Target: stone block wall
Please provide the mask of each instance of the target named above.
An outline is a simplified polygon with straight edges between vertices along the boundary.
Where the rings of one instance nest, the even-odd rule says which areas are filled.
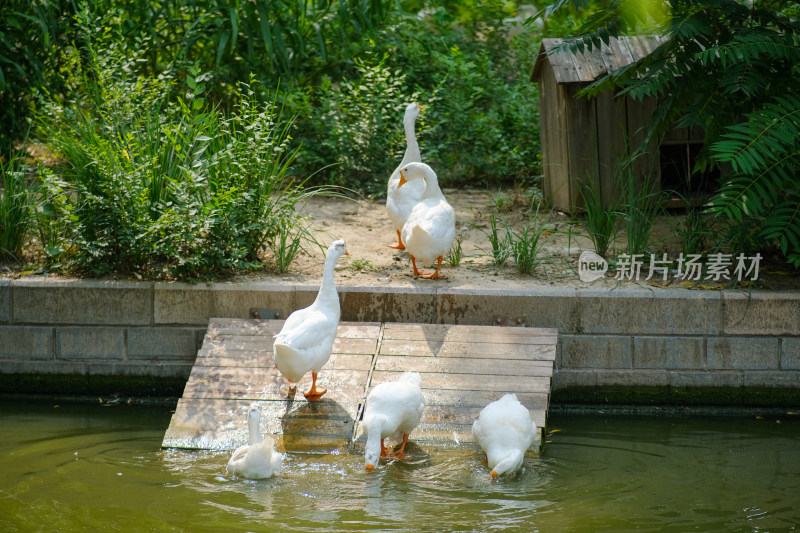
[[[488,325],[500,317],[520,317],[531,327],[553,327],[559,330],[557,371],[553,379],[553,393],[569,400],[601,401],[612,392],[626,391],[633,401],[648,401],[648,393],[686,402],[696,389],[728,391],[723,396],[733,403],[754,400],[747,395],[773,390],[800,398],[800,291],[765,292],[644,289],[534,288],[523,290],[495,290],[432,284],[403,287],[340,287],[343,321],[442,323]],[[255,282],[239,282],[190,285],[177,283],[43,279],[0,280],[0,374],[67,374],[187,378],[210,317],[249,318],[252,309],[271,309],[284,316],[313,302],[318,286]]]

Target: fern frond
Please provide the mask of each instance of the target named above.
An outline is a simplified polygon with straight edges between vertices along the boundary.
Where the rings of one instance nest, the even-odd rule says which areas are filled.
[[[727,133],[722,136],[723,140],[712,145],[711,150],[719,161],[730,162],[736,172],[747,174],[755,174],[758,168],[764,166],[767,161],[773,161],[782,157],[787,153],[800,151],[800,95],[789,95],[776,98],[765,104],[763,108],[748,115],[746,122],[730,126]]]
[[[800,49],[792,35],[783,35],[769,29],[760,28],[746,30],[735,34],[731,41],[721,45],[708,48],[700,52],[697,57],[703,65],[718,63],[724,68],[731,64],[742,63],[748,63],[766,57],[772,62],[783,59],[793,61],[800,60]]]
[[[768,218],[764,222],[761,233],[761,237],[768,240],[777,240],[783,254],[795,266],[800,267],[800,197],[796,194],[775,207]]]

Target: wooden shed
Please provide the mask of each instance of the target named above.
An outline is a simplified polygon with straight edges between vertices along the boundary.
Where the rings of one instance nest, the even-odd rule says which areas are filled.
[[[549,53],[563,39],[543,39],[531,78],[539,84],[540,130],[544,177],[543,192],[557,209],[572,212],[583,205],[578,190],[579,180],[590,181],[597,189],[605,206],[621,193],[616,176],[618,161],[641,144],[657,104],[655,99],[636,100],[607,90],[593,98],[577,97],[578,91],[610,72],[640,59],[653,51],[665,38],[657,36],[634,36],[609,39],[609,44],[580,54],[568,52]],[[692,162],[702,144],[702,131],[674,128],[657,144],[653,142],[644,155],[635,159],[631,167],[634,179],[640,184],[648,175],[654,188],[674,189],[689,195],[700,185],[692,183]]]

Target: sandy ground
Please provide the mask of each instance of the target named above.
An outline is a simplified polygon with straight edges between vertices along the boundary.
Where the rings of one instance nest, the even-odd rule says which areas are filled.
[[[488,192],[471,190],[444,190],[445,195],[456,211],[458,237],[461,241],[462,259],[456,267],[444,262],[441,272],[448,276],[443,281],[414,278],[408,252],[391,249],[386,245],[396,242],[396,234],[386,212],[383,201],[356,200],[322,197],[314,198],[300,210],[308,219],[311,230],[318,241],[326,246],[339,237],[346,241],[350,255],[342,258],[337,266],[337,283],[349,286],[388,286],[398,288],[437,286],[500,289],[510,289],[540,286],[611,288],[616,286],[699,289],[710,290],[730,287],[731,283],[703,280],[692,283],[671,276],[666,283],[659,279],[644,280],[646,273],[641,274],[639,281],[618,281],[611,272],[604,278],[588,283],[580,280],[577,270],[578,257],[583,250],[594,250],[584,226],[571,221],[565,213],[553,213],[549,224],[541,264],[532,275],[520,275],[511,260],[502,268],[491,265],[491,247],[488,237],[490,212],[498,212]],[[278,276],[281,280],[299,282],[319,282],[325,254],[315,247],[308,247],[308,253],[302,253],[288,273]],[[681,216],[662,216],[658,221],[652,237],[654,250],[670,252],[668,258],[677,257],[679,249],[672,229]],[[505,195],[506,205],[499,212],[512,230],[520,232],[527,222],[528,202],[523,198],[515,198],[510,191]],[[776,271],[765,264],[760,277],[768,283],[757,283],[758,288],[800,288],[800,277],[796,272]],[[620,235],[618,248],[624,249],[624,235]]]

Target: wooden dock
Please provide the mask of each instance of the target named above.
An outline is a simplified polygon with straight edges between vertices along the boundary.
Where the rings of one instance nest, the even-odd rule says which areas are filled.
[[[247,442],[246,412],[251,402],[259,401],[262,411],[262,431],[274,436],[279,449],[287,451],[348,451],[362,447],[365,440],[359,422],[368,392],[379,383],[396,379],[404,371],[420,371],[427,405],[420,425],[410,439],[424,446],[457,446],[472,442],[471,424],[485,405],[508,392],[514,392],[530,412],[539,429],[544,430],[556,349],[557,329],[514,327],[437,325],[386,323],[340,323],[331,359],[320,372],[318,384],[328,389],[321,401],[307,402],[300,392],[310,387],[310,374],[298,386],[298,392],[290,396],[286,381],[275,368],[272,351],[273,337],[283,325],[283,320],[212,319],[190,376],[161,445],[166,448],[229,450]]]

